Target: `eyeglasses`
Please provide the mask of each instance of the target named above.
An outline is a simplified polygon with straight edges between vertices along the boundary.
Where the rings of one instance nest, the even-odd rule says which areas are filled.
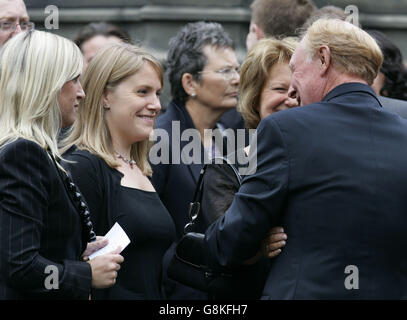
[[[16,29],[18,25],[19,25],[22,31],[30,31],[34,29],[35,25],[33,22],[28,21],[24,21],[20,23],[12,22],[4,21],[6,22],[0,22],[0,29],[1,31],[10,32],[14,32]]]
[[[232,81],[236,76],[238,77],[240,72],[240,68],[224,68],[224,69],[213,71],[212,70],[208,71],[202,71],[198,72],[198,74],[211,73],[217,73],[221,75],[222,75],[223,78],[228,81]]]

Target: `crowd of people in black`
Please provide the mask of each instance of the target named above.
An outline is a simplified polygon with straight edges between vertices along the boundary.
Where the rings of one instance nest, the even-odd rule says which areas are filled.
[[[139,45],[135,45],[127,32],[112,24],[101,22],[86,25],[73,41],[49,32],[35,30],[22,0],[0,0],[0,299],[184,300],[239,299],[407,299],[407,170],[403,167],[407,160],[407,75],[400,50],[383,33],[353,25],[341,8],[329,6],[318,9],[310,0],[253,0],[249,32],[246,40],[247,56],[241,64],[237,59],[233,40],[220,23],[200,21],[186,24],[170,41],[165,65]],[[198,184],[201,189],[199,231],[204,237],[201,255],[209,265],[228,269],[239,285],[229,297],[186,285],[187,281],[172,278],[166,273],[190,220],[190,205]],[[93,258],[92,254],[109,244],[105,236],[117,222],[131,240],[126,248],[117,247]],[[166,71],[173,99],[162,113],[160,99]],[[357,271],[350,287],[347,281],[349,265]],[[50,266],[57,277],[49,286]]]

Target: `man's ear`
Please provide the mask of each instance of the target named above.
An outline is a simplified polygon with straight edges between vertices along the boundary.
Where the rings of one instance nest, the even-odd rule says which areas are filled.
[[[184,73],[182,76],[182,79],[181,79],[184,90],[188,95],[194,97],[196,94],[196,80],[194,79],[192,74],[188,73]]]
[[[319,48],[317,53],[320,64],[320,75],[323,76],[326,74],[332,62],[331,59],[331,54],[330,49],[328,46],[324,45]]]
[[[263,30],[255,23],[253,23],[254,30],[256,35],[257,40],[260,40],[265,37]]]

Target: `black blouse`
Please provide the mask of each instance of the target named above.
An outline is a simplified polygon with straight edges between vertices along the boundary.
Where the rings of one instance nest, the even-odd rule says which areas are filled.
[[[162,258],[164,254],[175,238],[175,228],[172,220],[168,212],[160,200],[156,192],[150,192],[138,189],[122,186],[120,189],[119,204],[117,212],[113,213],[113,219],[120,224],[129,237],[131,242],[122,253],[125,261],[122,265],[117,278],[116,287],[121,286],[123,290],[112,290],[109,299],[143,299],[154,300],[163,298],[161,290]]]
[[[116,285],[111,288],[102,290],[93,290],[92,299],[162,299],[161,286],[162,260],[164,253],[175,239],[175,229],[173,221],[156,193],[122,186],[121,181],[123,174],[107,165],[103,159],[84,150],[77,149],[67,154],[65,166],[85,198],[91,213],[91,218],[97,235],[105,235],[117,221],[132,241],[122,253],[124,261],[118,273]]]

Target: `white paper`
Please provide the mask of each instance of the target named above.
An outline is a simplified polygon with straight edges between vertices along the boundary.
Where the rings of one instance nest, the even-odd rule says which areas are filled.
[[[95,252],[89,256],[89,260],[91,260],[96,257],[105,254],[109,253],[117,249],[117,247],[120,247],[122,252],[126,247],[127,247],[130,242],[130,240],[125,232],[120,225],[116,222],[114,225],[105,236],[108,240],[108,244],[104,247]]]

